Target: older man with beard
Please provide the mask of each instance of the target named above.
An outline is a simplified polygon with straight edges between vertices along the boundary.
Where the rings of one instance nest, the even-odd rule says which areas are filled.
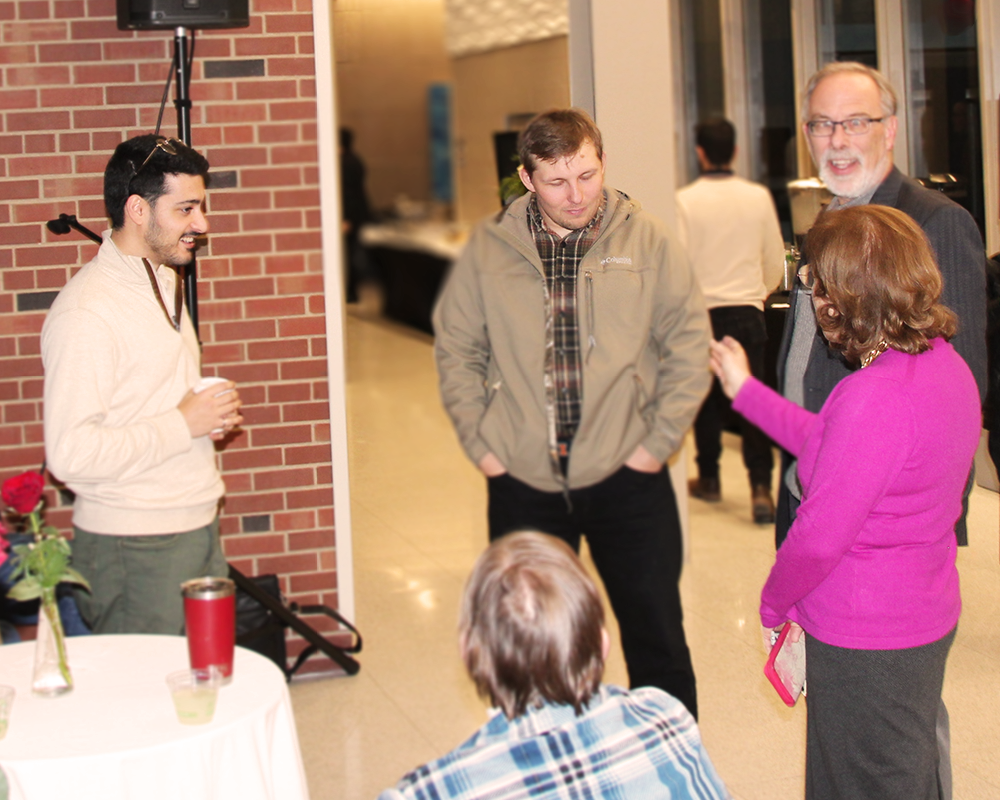
[[[970,213],[944,195],[924,187],[904,175],[893,165],[893,150],[897,129],[897,99],[892,87],[880,72],[856,62],[834,62],[821,69],[808,81],[803,102],[803,130],[821,177],[834,196],[826,214],[841,208],[869,203],[897,208],[913,218],[929,238],[944,279],[942,302],[959,316],[959,330],[951,342],[970,367],[979,387],[981,399],[985,396],[987,364],[985,331],[986,319],[985,252],[982,237]],[[817,413],[836,384],[851,371],[842,358],[827,347],[815,323],[814,312],[804,286],[795,287],[778,359],[779,387],[785,396],[809,410]],[[794,461],[785,453],[782,486],[779,492],[776,527],[776,543],[779,547],[795,517],[800,495]],[[964,514],[956,529],[959,544],[967,543]],[[808,236],[804,253],[808,259]]]
[[[951,343],[971,368],[983,400],[987,381],[985,248],[979,230],[969,212],[942,194],[928,189],[904,175],[893,165],[893,148],[897,131],[897,98],[891,85],[878,71],[856,62],[832,62],[816,73],[807,84],[802,105],[803,130],[820,175],[835,197],[824,213],[851,206],[871,204],[891,206],[913,217],[928,237],[943,276],[944,288],[941,301],[958,315],[959,328]],[[779,388],[787,398],[817,413],[838,382],[852,371],[842,357],[828,347],[816,323],[809,290],[801,284],[794,289],[778,359]],[[794,458],[783,452],[783,480],[779,492],[776,525],[776,544],[780,547],[796,515],[801,496]],[[947,709],[941,702],[937,733],[942,756],[939,769],[939,792],[941,800],[951,799],[950,739]],[[958,544],[967,544],[964,512],[956,526]],[[808,260],[808,235],[804,255]]]

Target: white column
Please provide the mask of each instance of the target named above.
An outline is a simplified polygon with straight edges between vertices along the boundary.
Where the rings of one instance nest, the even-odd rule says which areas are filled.
[[[677,85],[676,65],[681,61],[674,43],[675,18],[668,0],[570,0],[572,21],[575,10],[590,5],[590,35],[592,46],[589,55],[572,42],[580,28],[571,24],[570,41],[571,75],[586,69],[592,74],[595,121],[601,130],[608,159],[607,184],[636,198],[646,210],[674,226],[679,136],[687,122],[683,117]],[[685,538],[685,559],[688,552],[687,458],[683,448],[669,463]],[[573,95],[574,104],[586,108],[584,96]]]
[[[337,130],[332,23],[328,3],[315,3],[313,14],[317,87],[317,117],[323,247],[322,251],[325,305],[335,527],[338,610],[349,619],[354,619],[354,587],[347,423],[343,280],[341,263],[339,158],[336,150]]]

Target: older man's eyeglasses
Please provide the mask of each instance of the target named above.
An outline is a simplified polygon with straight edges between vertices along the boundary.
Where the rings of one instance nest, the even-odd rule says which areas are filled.
[[[815,277],[810,268],[808,263],[801,266],[797,272],[798,279],[804,288],[808,291],[812,291],[815,283]]]
[[[854,136],[869,133],[872,123],[882,123],[886,117],[878,118],[872,118],[865,116],[860,116],[839,121],[822,119],[809,121],[806,125],[809,135],[816,138],[830,138],[834,133],[837,126],[841,126],[846,134]]]
[[[158,137],[154,146],[140,166],[134,169],[128,183],[128,191],[131,195],[131,184],[134,179],[147,165],[159,149],[160,150],[170,155],[177,155],[184,144],[181,140],[174,138]]]

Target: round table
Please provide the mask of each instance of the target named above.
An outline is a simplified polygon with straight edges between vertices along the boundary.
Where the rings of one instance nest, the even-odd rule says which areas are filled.
[[[167,673],[189,666],[185,637],[130,634],[77,637],[66,639],[75,688],[71,693],[55,698],[35,697],[30,690],[35,642],[0,646],[0,683],[13,685],[17,692],[6,737],[0,741],[0,764],[9,782],[10,800],[96,799],[189,800],[307,800],[308,793],[288,691],[282,673],[269,659],[237,646],[232,683],[221,688],[213,721],[200,727],[179,724],[165,680]]]

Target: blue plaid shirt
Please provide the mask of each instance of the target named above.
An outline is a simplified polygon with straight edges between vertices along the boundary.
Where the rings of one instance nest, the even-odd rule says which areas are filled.
[[[500,712],[456,750],[405,775],[396,788],[383,791],[378,800],[658,800],[726,800],[730,797],[703,748],[696,722],[678,700],[658,689],[646,687],[629,692],[616,686],[603,685],[579,718],[570,705],[548,705],[531,710],[511,722]]]

